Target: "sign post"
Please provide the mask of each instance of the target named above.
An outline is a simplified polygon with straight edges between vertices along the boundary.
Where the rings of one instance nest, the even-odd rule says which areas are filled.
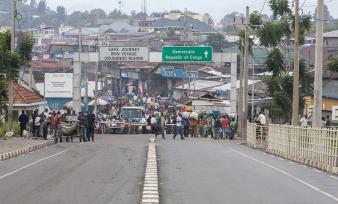
[[[100,52],[100,61],[113,62],[135,62],[148,61],[149,59],[149,48],[147,47],[100,47],[99,54]]]
[[[166,46],[162,48],[162,62],[171,62],[194,63],[203,63],[212,62],[212,58],[213,52],[212,47],[206,46]]]

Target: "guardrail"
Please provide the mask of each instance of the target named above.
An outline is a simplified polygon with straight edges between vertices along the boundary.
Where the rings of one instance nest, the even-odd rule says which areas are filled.
[[[248,123],[247,136],[247,144],[250,146],[257,148],[266,148],[267,146],[266,142],[268,126],[264,126],[252,123]]]
[[[267,151],[287,158],[293,160],[312,166],[316,167],[329,172],[338,173],[338,129],[326,129],[304,128],[291,126],[281,125],[269,125],[268,132],[268,144]]]

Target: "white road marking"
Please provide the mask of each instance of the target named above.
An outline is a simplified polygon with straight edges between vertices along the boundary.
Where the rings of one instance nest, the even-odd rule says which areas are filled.
[[[312,189],[332,199],[336,201],[338,201],[338,198],[320,189],[319,188],[314,186],[299,178],[283,170],[271,165],[257,159],[255,159],[255,158],[243,153],[233,149],[231,150],[238,154],[246,158],[254,161],[268,167],[285,175]]]
[[[142,199],[142,203],[146,204],[147,203],[159,203],[158,181],[158,177],[156,153],[155,140],[154,138],[151,138],[150,141],[148,148],[148,152],[146,169],[144,183]]]
[[[20,168],[8,173],[4,175],[0,176],[0,180],[5,178],[16,173],[32,166],[38,163],[51,158],[55,157],[64,153],[68,151],[70,149],[65,149],[67,150],[64,150],[55,154],[51,155],[47,157],[45,157],[36,161],[26,165]]]

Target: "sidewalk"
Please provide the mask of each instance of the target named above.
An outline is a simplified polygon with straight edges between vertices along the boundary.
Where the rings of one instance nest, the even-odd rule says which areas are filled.
[[[15,137],[9,137],[11,138],[6,138],[6,140],[3,139],[5,138],[0,138],[0,161],[5,160],[19,156],[19,155],[27,153],[36,150],[40,149],[44,147],[52,145],[55,143],[54,140],[49,140],[29,139],[29,140],[21,138]]]

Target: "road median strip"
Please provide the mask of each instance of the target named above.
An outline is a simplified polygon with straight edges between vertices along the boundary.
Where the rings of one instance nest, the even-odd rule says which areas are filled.
[[[148,147],[148,152],[146,169],[144,182],[142,200],[141,204],[148,204],[159,203],[158,181],[157,161],[156,156],[156,152],[155,139],[151,137]]]

